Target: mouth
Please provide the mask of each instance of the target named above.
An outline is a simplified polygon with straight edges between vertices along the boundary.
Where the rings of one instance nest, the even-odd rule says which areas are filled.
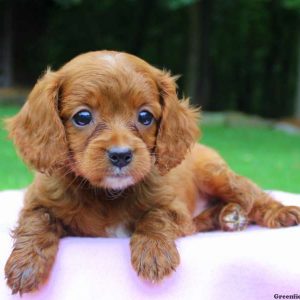
[[[113,176],[108,176],[104,178],[103,182],[105,187],[109,189],[116,190],[122,190],[134,184],[135,183],[133,177],[128,175],[111,175]]]

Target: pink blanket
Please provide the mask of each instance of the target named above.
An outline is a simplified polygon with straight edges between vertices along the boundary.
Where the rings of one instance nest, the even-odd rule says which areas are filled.
[[[179,239],[177,244],[181,257],[181,263],[176,272],[162,283],[157,285],[144,282],[137,277],[130,264],[129,239],[101,238],[65,238],[61,240],[60,247],[54,267],[48,282],[37,292],[30,294],[24,294],[21,299],[27,300],[40,299],[44,300],[109,299],[144,299],[161,299],[165,300],[188,299],[230,300],[241,299],[278,299],[279,295],[296,295],[300,297],[300,226],[283,229],[269,229],[251,226],[243,232],[229,233],[222,232],[200,233],[190,237]],[[23,191],[7,191],[0,193],[0,243],[1,247],[0,266],[0,300],[20,299],[18,295],[13,296],[5,283],[3,270],[5,262],[11,251],[12,241],[9,235],[9,229],[13,228],[16,221],[18,212],[22,205]],[[281,192],[272,192],[275,197],[286,204],[300,205],[300,196]]]

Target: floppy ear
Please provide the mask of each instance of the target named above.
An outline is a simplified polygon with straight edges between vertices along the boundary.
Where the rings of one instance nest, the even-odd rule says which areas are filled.
[[[189,100],[187,99],[179,100],[176,93],[176,88],[175,77],[171,77],[169,73],[162,72],[157,76],[158,86],[160,91],[162,110],[163,110],[157,137],[155,155],[156,153],[156,164],[160,173],[163,175],[176,166],[181,163],[190,147],[196,142],[199,135],[198,121],[199,119],[199,110],[189,107]]]
[[[23,159],[27,164],[41,172],[50,172],[61,163],[66,156],[67,150],[64,127],[58,115],[58,98],[60,83],[60,78],[57,73],[47,71],[45,75],[37,82],[30,94],[25,104],[17,115],[7,120],[6,123],[9,134]]]

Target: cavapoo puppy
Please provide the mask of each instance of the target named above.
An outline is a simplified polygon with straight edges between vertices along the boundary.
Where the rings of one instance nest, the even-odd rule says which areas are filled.
[[[131,263],[139,276],[152,282],[159,282],[179,265],[179,256],[175,243],[176,238],[202,231],[218,229],[233,231],[243,229],[249,221],[268,227],[280,227],[298,224],[300,220],[300,207],[286,207],[274,200],[249,180],[235,174],[214,150],[196,143],[198,138],[198,110],[189,107],[188,100],[178,100],[175,79],[168,73],[153,67],[144,61],[130,54],[108,51],[98,51],[84,54],[73,59],[56,72],[48,70],[31,91],[27,101],[19,113],[7,121],[8,130],[23,160],[36,171],[35,180],[27,190],[24,206],[20,214],[18,224],[13,232],[14,247],[5,267],[7,283],[15,294],[34,291],[47,279],[55,258],[60,238],[68,235],[77,236],[100,237],[130,235]]]

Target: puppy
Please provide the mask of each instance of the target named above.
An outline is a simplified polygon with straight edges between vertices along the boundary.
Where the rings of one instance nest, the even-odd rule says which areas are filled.
[[[300,209],[296,207],[286,207],[274,200],[250,181],[234,173],[213,149],[195,143],[199,135],[197,110],[189,107],[188,99],[179,101],[176,92],[176,84],[170,74],[155,68],[138,58],[129,54],[110,51],[98,51],[80,55],[55,72],[48,70],[34,87],[21,111],[7,122],[8,130],[22,158],[29,166],[37,171],[34,181],[27,191],[24,206],[20,214],[17,228],[13,231],[14,247],[5,267],[7,283],[14,293],[23,293],[35,290],[47,279],[55,258],[60,238],[69,235],[96,237],[104,237],[120,235],[131,235],[131,263],[139,276],[149,281],[159,282],[179,265],[179,256],[175,243],[176,238],[197,232],[218,229],[233,231],[243,229],[248,221],[269,227],[291,226],[300,223]]]

